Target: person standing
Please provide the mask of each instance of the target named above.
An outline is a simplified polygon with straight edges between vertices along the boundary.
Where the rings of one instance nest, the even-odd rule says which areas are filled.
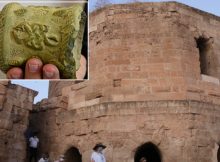
[[[98,145],[97,143],[93,149],[94,151],[91,156],[91,162],[106,162],[105,155],[104,157],[103,150],[107,147],[101,143],[98,143]]]
[[[30,152],[29,156],[30,154],[29,162],[32,162],[32,159],[34,159],[34,162],[37,162],[37,158],[38,146],[39,140],[37,136],[37,132],[34,132],[32,137],[29,138],[29,148]]]

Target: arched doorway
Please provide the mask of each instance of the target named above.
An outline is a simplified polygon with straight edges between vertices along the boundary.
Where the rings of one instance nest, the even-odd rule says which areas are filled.
[[[82,157],[78,149],[74,147],[69,148],[65,153],[64,155],[65,159],[65,162],[82,162]]]
[[[138,147],[135,153],[134,160],[134,162],[140,162],[140,159],[144,157],[146,158],[147,162],[162,162],[162,159],[160,151],[156,145],[151,142],[148,142]]]

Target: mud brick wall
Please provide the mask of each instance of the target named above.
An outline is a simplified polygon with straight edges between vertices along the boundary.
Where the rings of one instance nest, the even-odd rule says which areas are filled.
[[[5,162],[21,162],[25,161],[26,155],[26,141],[25,136],[24,134],[28,125],[29,112],[32,108],[33,100],[37,93],[36,92],[26,88],[1,81],[0,84],[0,161]]]

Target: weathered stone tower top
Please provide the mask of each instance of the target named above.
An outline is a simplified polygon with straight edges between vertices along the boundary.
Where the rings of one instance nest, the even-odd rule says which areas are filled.
[[[90,18],[90,80],[73,86],[74,95],[81,94],[86,95],[83,100],[100,97],[102,101],[163,100],[185,100],[185,99],[219,103],[220,91],[219,81],[220,75],[220,34],[219,30],[220,24],[220,18],[202,11],[187,6],[176,2],[165,2],[161,3],[140,3],[117,5],[108,6],[91,13]],[[83,88],[74,92],[74,86],[78,87],[83,84]],[[68,94],[71,90],[71,88],[67,88]]]

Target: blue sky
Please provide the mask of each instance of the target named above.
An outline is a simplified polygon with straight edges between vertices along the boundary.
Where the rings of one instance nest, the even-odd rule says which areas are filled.
[[[38,91],[38,95],[35,97],[34,102],[35,103],[43,99],[44,98],[48,98],[48,93],[49,81],[47,80],[13,80],[12,83],[14,84],[18,84],[31,89]]]
[[[177,0],[178,2],[183,3],[188,5],[199,9],[216,15],[219,16],[220,16],[220,0]],[[35,90],[39,92],[38,96],[35,99],[35,103],[39,101],[44,98],[47,98],[48,96],[48,89],[49,81],[42,80],[30,81],[26,81],[16,80],[12,82]],[[89,0],[90,5],[89,3],[90,10],[94,10],[94,6],[97,0]],[[112,3],[126,3],[130,0],[108,0]],[[142,0],[142,2],[160,2],[163,0]],[[166,1],[168,0],[164,0],[162,1]]]

